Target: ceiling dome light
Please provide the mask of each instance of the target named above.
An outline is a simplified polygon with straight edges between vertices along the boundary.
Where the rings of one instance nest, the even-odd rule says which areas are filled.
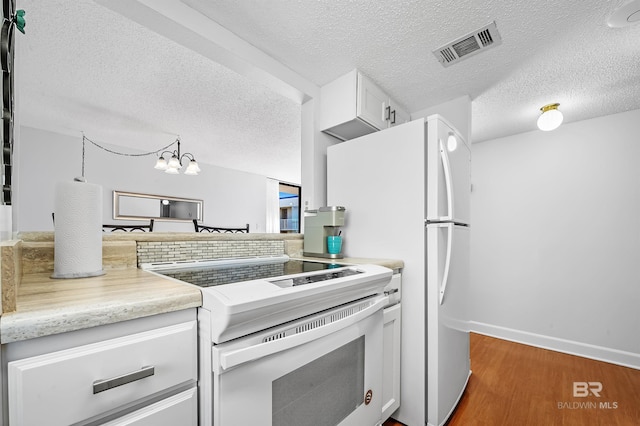
[[[557,109],[560,105],[559,103],[555,103],[544,106],[540,109],[542,112],[537,121],[537,125],[539,129],[545,131],[549,131],[553,130],[557,128],[562,124],[563,118],[563,114]]]

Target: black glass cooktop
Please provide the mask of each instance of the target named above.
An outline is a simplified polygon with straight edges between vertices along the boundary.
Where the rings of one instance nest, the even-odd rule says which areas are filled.
[[[289,260],[284,262],[214,266],[193,267],[157,270],[157,273],[167,276],[189,283],[203,287],[207,287],[245,281],[277,277],[308,272],[336,269],[345,266],[341,264],[316,262],[296,260]]]

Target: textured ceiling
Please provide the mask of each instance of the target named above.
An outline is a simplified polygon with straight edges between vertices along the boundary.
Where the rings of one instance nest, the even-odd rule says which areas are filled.
[[[608,28],[605,20],[624,0],[520,1],[351,0],[137,0],[148,6],[173,4],[203,14],[317,87],[357,67],[412,113],[466,94],[472,98],[472,142],[533,130],[541,105],[560,101],[565,123],[640,108],[640,24],[618,29]],[[20,37],[20,107],[22,124],[86,134],[99,141],[144,149],[158,148],[180,133],[185,148],[195,153],[199,161],[254,172],[292,182],[300,182],[300,106],[295,100],[230,70],[172,40],[179,40],[169,29],[152,31],[128,18],[126,1],[119,14],[89,0],[17,1],[17,6],[27,10],[27,35]],[[502,37],[502,44],[449,67],[441,67],[431,51],[494,20]],[[116,0],[98,0],[108,6]]]
[[[19,118],[21,124],[78,136],[79,142],[83,131],[88,138],[100,143],[116,145],[142,151],[156,150],[174,141],[177,135],[181,137],[183,151],[192,152],[200,162],[256,173],[289,182],[300,182],[300,105],[129,20],[89,0],[53,0],[49,1],[17,0],[17,7],[26,10],[26,35],[16,33],[18,47],[15,60],[19,62],[17,75]],[[156,160],[149,158],[150,168]]]
[[[640,24],[620,29],[611,29],[606,24],[607,17],[624,1],[583,0],[561,1],[532,0],[506,1],[497,0],[475,1],[414,0],[368,1],[336,0],[303,1],[223,0],[182,0],[191,6],[317,84],[322,85],[354,68],[358,68],[375,80],[388,93],[412,113],[462,95],[469,95],[473,102],[473,141],[477,142],[534,129],[540,106],[559,101],[567,122],[640,108]],[[441,66],[431,52],[440,46],[495,20],[503,41],[501,45],[447,68]]]

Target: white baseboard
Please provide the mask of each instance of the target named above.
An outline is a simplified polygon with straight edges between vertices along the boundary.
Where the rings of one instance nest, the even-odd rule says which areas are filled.
[[[528,332],[489,324],[470,321],[470,331],[480,334],[537,347],[615,364],[640,370],[640,354],[563,339]]]

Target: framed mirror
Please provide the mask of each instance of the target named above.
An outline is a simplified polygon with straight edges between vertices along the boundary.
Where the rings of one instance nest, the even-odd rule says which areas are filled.
[[[203,200],[168,196],[127,192],[113,190],[113,219],[133,220],[152,219],[170,221],[191,221],[194,219],[201,221],[203,217]]]

